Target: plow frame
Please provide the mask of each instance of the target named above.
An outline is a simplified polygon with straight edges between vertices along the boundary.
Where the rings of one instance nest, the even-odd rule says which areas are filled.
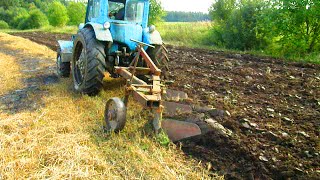
[[[127,80],[125,88],[125,96],[123,102],[119,103],[120,99],[113,101],[117,98],[112,98],[113,102],[118,102],[117,108],[117,115],[113,115],[114,111],[109,111],[107,106],[105,113],[105,118],[114,117],[120,123],[119,128],[113,128],[117,131],[121,130],[124,126],[125,122],[125,114],[128,103],[129,97],[131,94],[135,100],[140,103],[143,107],[151,110],[153,114],[153,127],[156,134],[160,133],[163,130],[173,142],[190,137],[199,135],[201,134],[201,130],[198,125],[188,122],[180,121],[169,119],[163,120],[163,113],[164,107],[162,103],[162,94],[166,94],[165,86],[161,84],[161,71],[155,64],[146,52],[143,47],[148,46],[154,49],[154,46],[140,42],[135,40],[131,40],[138,44],[136,49],[137,53],[129,67],[123,67],[115,66],[115,73]],[[138,78],[136,75],[151,75],[151,83],[148,83]],[[147,67],[137,67],[138,63],[141,59],[145,62]],[[107,105],[112,103],[107,102]],[[109,127],[113,126],[109,124]],[[119,116],[120,118],[116,118]]]
[[[154,116],[153,125],[155,132],[159,132],[161,128],[162,115],[163,111],[162,99],[161,97],[164,92],[165,94],[165,87],[161,83],[161,71],[155,64],[144,49],[143,47],[147,46],[154,49],[154,46],[130,39],[138,44],[136,48],[137,53],[134,58],[129,67],[125,67],[115,66],[115,73],[126,79],[125,93],[124,102],[125,107],[127,107],[130,94],[134,99],[134,100],[140,103],[143,107],[151,110]],[[142,80],[137,77],[139,75],[151,75],[151,83],[149,84]],[[137,67],[138,63],[141,59],[145,63],[147,67]]]

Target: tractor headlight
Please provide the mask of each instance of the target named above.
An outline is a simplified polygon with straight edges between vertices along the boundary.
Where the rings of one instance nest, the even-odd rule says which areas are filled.
[[[149,28],[149,33],[151,33],[155,31],[156,29],[154,25],[151,25]]]
[[[110,27],[110,23],[109,22],[105,22],[103,25],[104,29],[109,29]]]

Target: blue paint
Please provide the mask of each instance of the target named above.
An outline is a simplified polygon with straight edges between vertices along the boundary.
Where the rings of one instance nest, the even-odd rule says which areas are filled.
[[[136,43],[131,41],[130,40],[130,39],[134,39],[140,41],[142,41],[142,27],[134,24],[120,24],[112,23],[110,29],[114,42],[126,44],[130,49],[131,51],[136,49]]]
[[[147,28],[148,23],[149,9],[150,4],[149,0],[112,0],[112,2],[125,2],[125,15],[124,20],[120,20],[112,19],[109,15],[109,8],[108,0],[89,0],[87,11],[88,11],[86,19],[86,24],[91,23],[101,24],[102,26],[106,22],[110,22],[110,28],[104,31],[110,31],[113,40],[113,44],[117,45],[113,45],[109,51],[113,51],[111,53],[117,50],[118,45],[122,45],[127,46],[129,51],[134,51],[137,45],[138,44],[129,40],[133,39],[147,43],[151,43],[148,39],[148,26]],[[94,10],[94,7],[98,7],[99,6],[101,7],[95,9],[100,11],[97,14]],[[97,6],[90,7],[90,4],[94,4]],[[95,33],[104,33],[102,30]],[[131,12],[142,12],[135,14]],[[134,17],[134,22],[131,18]],[[89,15],[92,11],[91,16]],[[97,15],[97,17],[94,16]]]
[[[119,50],[119,48],[118,44],[114,43],[111,47],[110,49],[109,47],[109,54],[113,53],[114,52]]]

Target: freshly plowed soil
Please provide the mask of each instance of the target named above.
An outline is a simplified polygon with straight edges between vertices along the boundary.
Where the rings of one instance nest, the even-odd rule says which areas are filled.
[[[210,106],[226,111],[224,117],[214,119],[233,132],[229,138],[214,132],[198,137],[182,141],[182,148],[185,153],[206,163],[213,171],[224,175],[228,179],[318,179],[320,175],[320,146],[319,142],[320,120],[320,65],[294,63],[266,57],[257,57],[249,55],[231,54],[224,52],[168,46],[171,72],[170,78],[176,81],[169,88],[187,92],[196,104]],[[21,36],[47,46],[54,50],[57,49],[57,40],[62,39],[66,40],[70,39],[70,35],[64,34],[55,34],[39,32],[15,33],[15,35]]]

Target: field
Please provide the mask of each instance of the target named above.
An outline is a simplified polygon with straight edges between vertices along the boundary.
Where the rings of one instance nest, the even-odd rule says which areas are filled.
[[[182,46],[191,46],[196,47],[209,45],[208,41],[207,40],[208,34],[213,23],[209,22],[191,22],[186,23],[182,22],[176,23],[165,22],[160,24],[156,27],[157,29],[161,34],[164,40],[169,44],[177,45]]]
[[[320,66],[312,64],[287,62],[279,59],[218,51],[168,46],[171,71],[170,78],[175,81],[169,88],[187,92],[193,100],[184,103],[213,107],[221,110],[219,114],[213,115],[207,112],[195,114],[182,114],[174,118],[197,120],[203,122],[212,118],[232,132],[227,134],[216,131],[212,131],[205,135],[185,140],[180,144],[185,156],[173,145],[168,148],[162,147],[152,140],[152,135],[144,136],[141,131],[142,124],[135,121],[119,136],[106,137],[98,128],[102,117],[103,105],[103,100],[110,96],[107,91],[95,98],[83,97],[67,92],[69,80],[61,81],[55,84],[53,99],[68,96],[59,103],[67,104],[71,104],[73,109],[68,113],[70,117],[75,114],[82,112],[77,118],[82,124],[79,128],[83,132],[92,132],[96,142],[91,147],[97,151],[90,152],[91,155],[97,155],[108,156],[101,158],[108,162],[118,163],[127,170],[120,177],[128,177],[133,170],[138,170],[139,174],[133,174],[135,178],[139,175],[160,177],[161,173],[173,175],[168,177],[184,177],[197,178],[201,176],[208,177],[208,172],[203,169],[205,165],[210,172],[222,175],[227,179],[279,179],[283,178],[304,179],[315,179],[319,176],[320,158],[319,154],[320,102]],[[56,39],[69,39],[70,35],[53,33],[30,32],[15,34],[45,45],[53,50],[57,48]],[[159,164],[170,167],[170,171],[160,171],[155,167]],[[130,112],[132,118],[141,117],[144,113],[140,111]],[[119,159],[124,152],[129,158],[134,151],[136,158]],[[118,148],[124,150],[117,153],[109,150],[106,146]],[[162,152],[162,157],[167,159],[158,159],[153,156],[155,152]],[[50,115],[55,117],[63,112],[51,112]],[[138,149],[147,146],[147,153]],[[115,87],[121,86],[121,82],[115,81]],[[85,105],[89,103],[97,104],[95,107]],[[196,161],[201,161],[202,167],[195,164]],[[150,168],[150,162],[155,162],[154,168]],[[75,104],[81,104],[80,111]],[[187,174],[188,169],[192,169],[191,174]],[[136,164],[142,157],[142,163]],[[119,172],[112,169],[110,173]],[[186,169],[178,169],[179,165]],[[74,154],[67,157],[72,158]],[[115,156],[110,157],[114,152]],[[127,152],[128,147],[131,152]],[[163,155],[167,153],[168,157]]]
[[[131,110],[127,113],[130,120],[125,130],[119,134],[106,134],[102,128],[103,122],[103,113],[106,100],[112,97],[121,95],[124,81],[120,80],[105,79],[105,91],[97,97],[83,96],[72,91],[71,79],[58,79],[55,73],[55,63],[56,53],[48,48],[25,39],[5,34],[0,32],[0,40],[1,44],[0,51],[0,179],[143,179],[172,179],[176,178],[183,179],[206,179],[218,177],[197,161],[185,155],[178,146],[171,144],[164,146],[154,136],[148,122],[148,113],[144,112],[142,108],[133,103],[129,105]],[[46,40],[55,45],[55,37]],[[42,38],[50,38],[50,35]]]

